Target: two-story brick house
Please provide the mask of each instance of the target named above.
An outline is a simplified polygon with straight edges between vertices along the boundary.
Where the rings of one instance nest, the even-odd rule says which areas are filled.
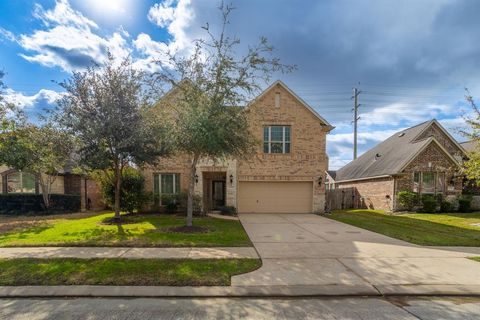
[[[434,119],[398,132],[343,167],[336,171],[335,184],[338,188],[355,188],[360,198],[361,205],[368,208],[390,211],[401,209],[396,200],[396,196],[399,191],[407,190],[422,194],[441,194],[446,197],[451,197],[462,193],[462,177],[458,171],[460,163],[465,156],[465,149]]]
[[[207,211],[223,205],[234,206],[241,212],[275,212],[302,213],[323,212],[325,203],[324,173],[328,165],[328,157],[326,153],[326,136],[333,128],[329,123],[282,82],[276,81],[247,106],[251,130],[260,142],[256,154],[248,159],[233,159],[222,161],[201,161],[198,165],[195,180],[195,193],[202,198],[202,210]],[[157,195],[177,193],[188,188],[189,180],[189,160],[180,154],[161,160],[156,167],[147,167],[143,169],[146,180],[146,189]],[[170,108],[175,99],[168,95],[158,103],[157,107]]]

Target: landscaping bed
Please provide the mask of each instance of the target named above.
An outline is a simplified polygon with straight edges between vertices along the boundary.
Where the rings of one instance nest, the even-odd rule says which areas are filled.
[[[412,213],[393,215],[377,210],[345,210],[341,211],[336,211],[326,217],[339,221],[405,241],[421,245],[440,246],[480,246],[480,213],[456,213],[434,214]]]
[[[225,247],[248,246],[252,245],[240,222],[208,217],[199,217],[194,219],[194,226],[199,227],[206,232],[179,232],[185,224],[185,218],[177,215],[156,214],[134,215],[128,215],[128,224],[107,224],[103,222],[112,217],[114,213],[105,213],[92,216],[73,218],[45,219],[29,225],[28,220],[22,219],[20,224],[10,219],[0,221],[0,236],[0,247],[25,246],[112,246],[135,247]]]
[[[262,262],[258,259],[235,259],[189,260],[157,259],[70,259],[0,259],[0,286],[51,285],[102,285],[133,286],[228,286],[231,282],[231,276],[252,271],[260,267]]]

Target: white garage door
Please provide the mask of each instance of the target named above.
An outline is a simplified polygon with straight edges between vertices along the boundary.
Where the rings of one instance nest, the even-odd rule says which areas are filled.
[[[242,213],[312,213],[312,182],[244,182],[239,182],[238,207],[238,211]]]

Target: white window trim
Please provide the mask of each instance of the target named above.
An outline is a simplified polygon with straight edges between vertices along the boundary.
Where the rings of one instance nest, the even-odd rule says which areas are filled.
[[[179,173],[158,173],[157,175],[159,190],[159,196],[161,196],[163,195],[162,190],[162,185],[161,180],[162,175],[173,175],[173,193],[165,193],[165,195],[173,195],[178,194],[176,191],[177,182],[178,183],[180,182],[178,181],[177,181],[177,177],[178,175],[178,180],[181,178]]]
[[[413,183],[415,183],[414,181],[415,177],[415,173],[419,173],[419,178],[418,187],[419,191],[417,193],[421,195],[423,194],[427,195],[431,195],[444,194],[446,190],[437,191],[438,187],[438,174],[443,174],[444,182],[443,186],[445,190],[446,180],[446,176],[445,172],[440,172],[436,171],[432,172],[428,171],[422,172],[424,171],[416,171],[414,172],[413,173]],[[433,193],[429,192],[428,193],[424,192],[424,186],[423,177],[424,173],[433,173],[434,185],[434,191]]]
[[[263,127],[268,129],[268,141],[266,141],[266,142],[268,146],[268,154],[272,154],[271,149],[272,142],[273,143],[282,143],[282,154],[287,154],[286,149],[286,144],[289,143],[290,145],[290,152],[287,153],[290,154],[291,152],[291,126],[287,125],[268,125]],[[271,130],[273,126],[278,127],[282,127],[282,141],[272,141],[271,136]],[[290,127],[290,137],[289,141],[286,141],[286,127]]]

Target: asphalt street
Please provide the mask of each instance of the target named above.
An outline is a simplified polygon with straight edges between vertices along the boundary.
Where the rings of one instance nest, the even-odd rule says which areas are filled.
[[[346,319],[367,319],[371,320],[380,319],[394,319],[398,320],[409,319],[458,319],[467,320],[480,318],[480,299],[468,298],[402,298],[392,299],[370,298],[320,298],[298,299],[244,299],[238,298],[170,299],[148,299],[144,298],[126,299],[90,298],[66,299],[0,299],[0,319],[10,320],[77,319],[101,320],[112,319],[211,319]]]

